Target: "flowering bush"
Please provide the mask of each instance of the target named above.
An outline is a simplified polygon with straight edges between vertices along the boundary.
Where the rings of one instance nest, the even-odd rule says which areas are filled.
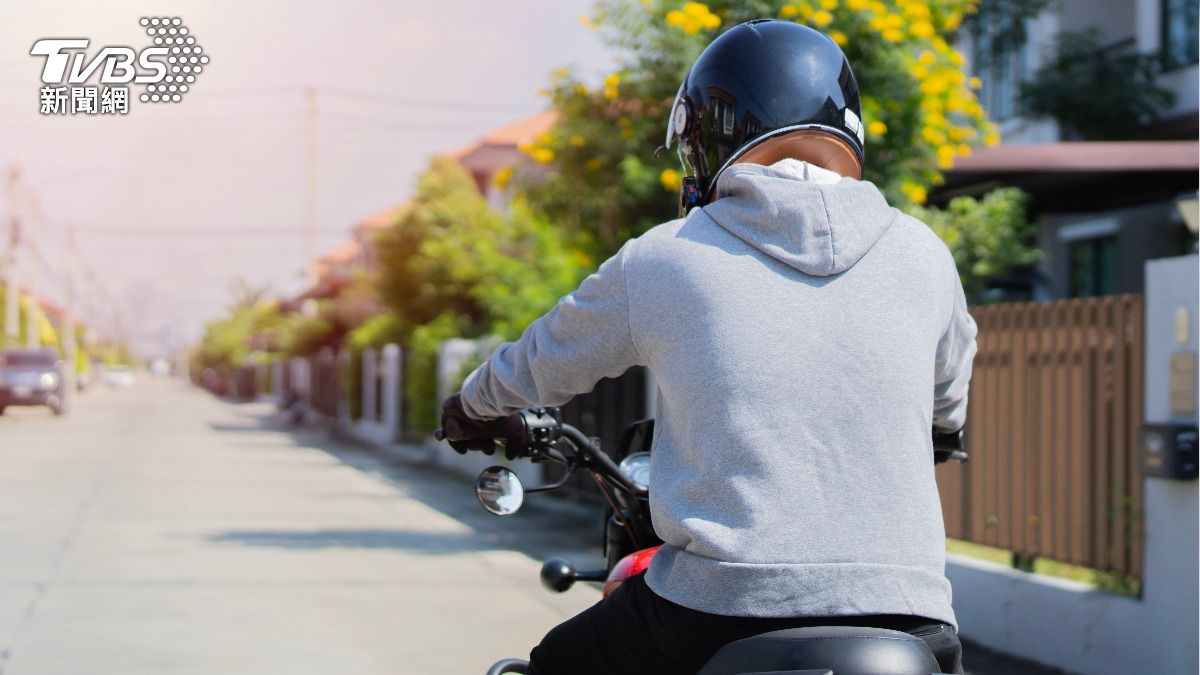
[[[824,31],[844,49],[855,71],[863,96],[867,162],[865,178],[877,184],[895,205],[920,205],[956,157],[970,153],[973,147],[999,141],[973,91],[980,83],[966,75],[963,56],[951,42],[965,14],[975,11],[977,0],[805,0],[790,3],[770,0],[712,0],[709,4],[671,0],[601,0],[593,16],[584,18],[618,54],[618,69],[594,90],[568,70],[555,72],[546,93],[561,114],[559,125],[524,149],[536,161],[554,166],[547,181],[522,187],[532,207],[594,243],[600,253],[610,253],[627,238],[675,215],[676,203],[670,194],[677,190],[681,178],[674,154],[653,155],[665,135],[667,115],[674,95],[693,60],[721,30],[754,18],[773,17],[797,22]]]

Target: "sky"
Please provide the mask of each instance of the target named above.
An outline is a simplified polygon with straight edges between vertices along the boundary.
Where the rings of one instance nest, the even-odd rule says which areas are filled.
[[[592,0],[341,1],[285,0],[163,2],[115,1],[65,2],[0,0],[0,193],[0,249],[6,246],[14,208],[33,246],[23,248],[22,280],[59,303],[66,299],[68,231],[75,233],[78,313],[103,332],[116,332],[149,353],[160,345],[178,346],[198,338],[205,322],[221,315],[238,280],[284,295],[303,289],[309,247],[305,236],[306,152],[309,126],[306,88],[315,89],[317,140],[317,253],[344,243],[357,220],[405,200],[430,156],[462,146],[493,128],[541,110],[547,103],[539,94],[553,69],[570,66],[592,81],[612,67],[613,57],[578,17],[590,12]],[[150,47],[141,17],[179,17],[210,59],[181,102],[159,105],[132,100],[126,116],[42,116],[38,110],[43,58],[29,55],[33,42],[47,38],[87,38],[89,58],[106,46]],[[20,188],[14,201],[6,183],[12,168],[20,170]],[[143,86],[130,85],[134,99]]]

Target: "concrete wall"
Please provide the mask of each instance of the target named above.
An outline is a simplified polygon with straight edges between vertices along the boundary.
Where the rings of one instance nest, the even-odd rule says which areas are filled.
[[[1197,673],[1200,597],[1197,547],[1200,540],[1200,495],[1196,482],[1146,478],[1143,511],[1145,550],[1142,597],[1136,599],[1109,594],[1078,583],[1018,571],[958,556],[949,556],[946,573],[954,588],[954,603],[962,635],[994,649],[1028,658],[1075,673],[1123,675],[1127,673]],[[1167,414],[1168,364],[1171,352],[1196,349],[1196,315],[1200,268],[1194,255],[1147,263],[1147,279],[1145,401],[1147,422],[1197,423],[1194,416],[1187,419],[1172,418]],[[1183,342],[1176,342],[1177,310],[1187,307],[1189,329]]]
[[[365,350],[362,359],[362,416],[354,425],[356,436],[373,443],[390,443],[399,439],[402,425],[402,367],[401,350],[397,345],[389,344],[378,350]]]
[[[1119,255],[1117,290],[1121,293],[1142,293],[1144,289],[1144,266],[1146,260],[1183,254],[1186,250],[1187,230],[1174,201],[1163,201],[1128,208],[1095,213],[1063,213],[1045,214],[1040,220],[1039,248],[1046,254],[1038,267],[1051,283],[1050,291],[1053,298],[1070,297],[1070,277],[1069,250],[1072,242],[1112,235],[1118,236],[1117,250]]]

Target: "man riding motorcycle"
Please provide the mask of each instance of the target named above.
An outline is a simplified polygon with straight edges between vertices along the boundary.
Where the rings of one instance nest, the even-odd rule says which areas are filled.
[[[666,145],[676,144],[686,172],[681,198],[686,214],[631,241],[513,343],[502,345],[443,406],[443,429],[455,445],[503,433],[501,417],[533,405],[558,405],[635,365],[647,366],[659,388],[650,488],[653,525],[664,544],[645,575],[633,577],[603,601],[551,631],[531,653],[529,672],[541,675],[600,673],[695,673],[723,644],[766,631],[816,625],[859,625],[907,631],[926,640],[944,672],[961,672],[961,652],[944,564],[944,528],[934,475],[929,427],[952,432],[963,427],[976,332],[950,252],[926,225],[888,206],[877,187],[862,180],[863,130],[857,84],[845,56],[827,35],[792,22],[768,20],[737,25],[717,38],[690,69],[671,111]]]

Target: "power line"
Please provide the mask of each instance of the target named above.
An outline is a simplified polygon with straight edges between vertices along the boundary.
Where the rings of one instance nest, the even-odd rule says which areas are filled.
[[[461,111],[475,111],[484,112],[500,110],[529,112],[531,104],[490,101],[474,101],[400,96],[337,86],[315,86],[311,88],[318,93],[334,94],[350,98],[396,106],[436,108],[440,110],[451,108]],[[284,86],[240,89],[208,90],[198,89],[196,93],[208,96],[224,97],[251,96],[269,96],[281,94],[302,95],[308,87],[296,85],[297,86]]]
[[[220,228],[181,228],[121,227],[81,227],[76,229],[76,236],[154,237],[186,237],[199,236],[219,238],[235,236],[268,237],[272,236],[291,237],[307,236],[307,232],[302,229],[278,227]],[[335,236],[345,236],[349,230],[343,229],[316,229],[316,235]]]

